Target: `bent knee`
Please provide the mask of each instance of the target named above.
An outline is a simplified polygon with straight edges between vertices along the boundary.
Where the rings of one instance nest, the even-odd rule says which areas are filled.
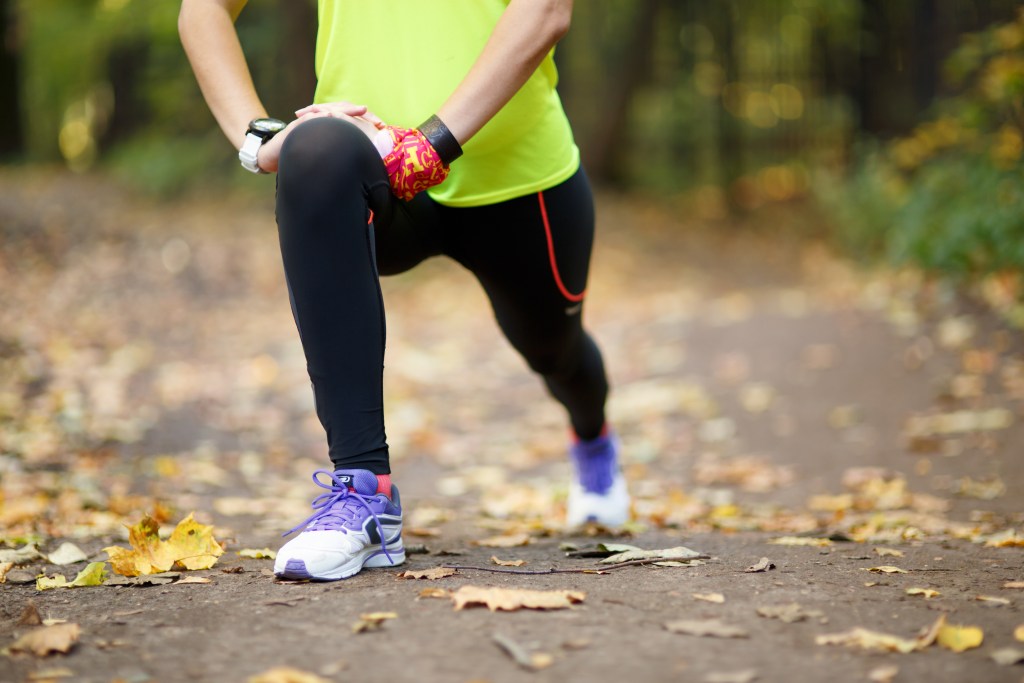
[[[283,178],[295,178],[301,182],[314,173],[319,177],[358,176],[372,170],[371,163],[379,159],[372,144],[361,130],[351,123],[340,119],[324,117],[315,118],[297,125],[283,142],[279,166]]]

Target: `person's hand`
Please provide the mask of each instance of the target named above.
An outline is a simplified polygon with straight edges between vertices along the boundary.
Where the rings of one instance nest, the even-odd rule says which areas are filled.
[[[364,105],[357,105],[346,101],[334,102],[309,105],[295,112],[296,118],[312,113],[326,113],[332,116],[343,115],[347,117],[361,118],[370,123],[378,130],[385,127],[384,122]]]
[[[344,119],[356,126],[372,141],[378,132],[377,124],[365,117],[368,112],[365,106],[355,105],[348,103],[333,103],[329,105],[312,105],[296,111],[297,118],[288,124],[288,126],[260,147],[258,154],[258,165],[264,171],[269,173],[276,172],[278,168],[281,148],[287,135],[298,125],[312,119],[327,117]],[[344,113],[351,110],[355,115]],[[377,117],[373,115],[374,120],[379,121]]]
[[[394,126],[386,126],[378,135],[387,137],[388,145],[380,145],[379,141],[375,141],[387,171],[392,191],[398,197],[406,201],[411,200],[417,193],[439,184],[447,178],[450,168],[445,166],[437,152],[418,129],[407,129]]]

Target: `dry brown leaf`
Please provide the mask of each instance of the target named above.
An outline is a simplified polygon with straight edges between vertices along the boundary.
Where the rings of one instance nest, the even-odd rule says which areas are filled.
[[[1005,589],[1024,589],[1024,581],[1011,581],[1004,583],[1002,587]]]
[[[114,572],[126,576],[135,576],[153,574],[168,571],[175,565],[191,570],[211,568],[224,551],[220,544],[213,538],[213,526],[198,524],[191,513],[178,524],[167,541],[159,540],[159,523],[147,516],[136,525],[129,528],[129,540],[132,546],[131,550],[116,546],[105,548]]]
[[[742,628],[726,624],[718,620],[711,620],[679,620],[665,623],[664,627],[671,632],[690,635],[726,638],[749,638],[749,632]]]
[[[765,572],[775,568],[775,564],[770,561],[767,557],[762,557],[758,562],[751,566],[747,567],[744,571],[750,573]]]
[[[944,624],[938,631],[937,642],[941,646],[958,653],[978,647],[982,644],[984,637],[982,628],[974,626],[965,626]]]
[[[352,633],[360,633],[374,631],[381,629],[385,621],[397,618],[397,614],[393,612],[374,612],[361,614],[359,620],[352,625]]]
[[[427,598],[451,598],[451,592],[446,589],[434,587],[421,589],[416,599]]]
[[[710,672],[705,678],[705,683],[751,683],[759,678],[756,669],[746,669],[733,672]]]
[[[434,580],[451,576],[457,573],[456,569],[438,566],[433,568],[418,570],[408,570],[399,574],[399,578],[408,579],[423,579]]]
[[[206,577],[192,576],[187,576],[180,579],[174,583],[174,585],[187,584],[209,584],[213,583],[211,579]]]
[[[894,566],[884,565],[886,566],[880,566],[868,568],[864,569],[867,571],[879,573],[893,574],[897,574],[908,573],[908,571]]]
[[[990,596],[980,595],[975,597],[975,600],[987,606],[1007,606],[1013,603],[1008,599]]]
[[[502,548],[506,548],[524,546],[530,544],[530,536],[525,533],[519,533],[517,534],[503,535],[491,537],[482,540],[474,541],[474,545],[486,547]]]
[[[628,561],[653,559],[670,560],[687,560],[700,557],[701,553],[682,546],[669,548],[649,550],[637,549],[623,551],[600,560],[599,564],[615,564]]]
[[[789,603],[789,604],[758,607],[756,611],[758,615],[767,618],[775,618],[786,623],[794,623],[812,618],[824,618],[824,613],[818,610],[804,610],[802,606],[797,603]]]
[[[874,552],[881,557],[885,557],[889,556],[896,557],[903,557],[904,553],[899,550],[891,548],[879,547],[874,547]]]
[[[936,640],[939,632],[946,624],[945,615],[941,615],[934,623],[915,638],[909,639],[857,627],[842,633],[821,635],[816,637],[815,642],[820,645],[841,645],[865,649],[900,653],[904,654],[924,649],[932,645]]]
[[[330,683],[332,682],[315,674],[290,667],[275,667],[255,676],[249,678],[247,683]]]
[[[17,625],[22,626],[37,626],[42,624],[42,618],[37,608],[33,602],[30,601],[26,603],[18,620]]]
[[[518,567],[525,565],[527,562],[521,559],[513,560],[503,560],[497,557],[492,555],[490,559],[492,563],[499,566]]]
[[[695,599],[720,604],[725,602],[725,596],[720,593],[709,593],[705,594],[695,593],[691,595]]]
[[[942,595],[939,591],[931,589],[914,587],[906,589],[906,594],[911,596],[920,595],[928,599]]]
[[[514,611],[522,608],[533,609],[562,609],[571,607],[575,603],[583,602],[586,594],[580,591],[562,590],[551,590],[547,591],[519,589],[485,588],[470,586],[463,586],[451,596],[457,611],[469,605],[485,605],[492,611]]]
[[[13,643],[9,648],[11,652],[27,652],[39,657],[43,657],[53,653],[67,653],[79,639],[81,630],[77,623],[64,623],[40,628],[26,633]]]

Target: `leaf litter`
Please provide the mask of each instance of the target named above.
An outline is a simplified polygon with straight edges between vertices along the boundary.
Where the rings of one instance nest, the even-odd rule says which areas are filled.
[[[145,517],[136,525],[129,527],[129,539],[132,550],[116,546],[106,547],[114,573],[129,577],[165,572],[176,566],[189,570],[208,569],[214,566],[225,549],[213,538],[213,527],[196,522],[191,513],[178,524],[166,542],[159,538],[159,523],[151,517]]]
[[[37,657],[43,657],[56,653],[68,653],[79,639],[81,634],[81,627],[75,623],[63,623],[43,627],[30,631],[19,638],[8,648],[12,652],[22,652],[31,654]]]
[[[570,590],[534,590],[511,588],[488,588],[473,586],[462,586],[451,596],[456,612],[468,606],[481,605],[485,606],[491,611],[515,611],[521,609],[554,610],[571,608],[573,604],[584,602],[586,596],[585,592]]]

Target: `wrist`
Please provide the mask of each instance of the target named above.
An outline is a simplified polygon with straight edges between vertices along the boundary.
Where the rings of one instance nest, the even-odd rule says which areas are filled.
[[[265,172],[259,163],[259,155],[265,143],[286,127],[285,122],[275,119],[261,118],[250,121],[243,144],[238,155],[241,165],[247,170],[253,173],[261,174]]]
[[[418,127],[419,131],[435,150],[445,166],[449,165],[463,154],[462,147],[454,135],[437,115],[433,115]]]

